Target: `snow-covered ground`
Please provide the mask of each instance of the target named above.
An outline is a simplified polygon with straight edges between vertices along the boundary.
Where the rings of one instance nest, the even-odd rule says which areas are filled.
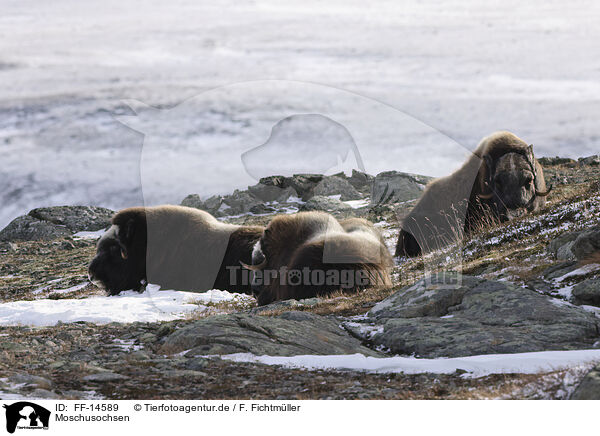
[[[343,146],[338,154],[342,170],[357,166],[356,149],[370,174],[390,169],[439,176],[460,165],[466,149],[473,149],[481,137],[497,129],[510,129],[535,145],[537,155],[585,156],[599,152],[600,72],[600,4],[587,1],[494,1],[477,4],[466,0],[419,2],[382,1],[372,5],[356,0],[321,3],[263,0],[243,4],[229,0],[216,2],[108,0],[102,2],[10,0],[2,2],[0,26],[0,227],[33,207],[62,204],[91,204],[119,208],[144,202],[179,202],[188,193],[227,193],[254,183],[259,170],[243,165],[241,156],[267,141],[273,127],[287,116],[319,114],[326,118],[310,117],[282,125],[283,153],[270,149],[267,158],[254,154],[273,173],[311,168],[333,170],[337,162],[319,158],[331,143]],[[136,100],[164,109],[156,112],[133,102],[136,114],[122,100]],[[273,86],[271,79],[287,81]]]
[[[0,304],[0,325],[20,325],[51,326],[60,321],[64,323],[83,321],[93,322],[99,324],[114,322],[146,322],[165,321],[183,318],[196,311],[202,312],[207,309],[206,303],[214,303],[253,298],[245,295],[230,293],[226,291],[214,290],[201,293],[167,290],[161,290],[157,285],[148,285],[146,291],[142,293],[127,291],[112,297],[99,296],[82,299],[41,299],[29,301],[19,301]]]
[[[382,358],[368,357],[361,354],[343,355],[302,355],[289,357],[275,356],[258,356],[247,353],[239,353],[221,356],[223,359],[239,362],[249,362],[283,366],[296,368],[317,369],[352,370],[382,373],[400,373],[411,374],[426,373],[449,374],[458,370],[467,371],[462,377],[482,377],[490,374],[507,373],[531,373],[548,372],[588,363],[600,361],[600,350],[595,348],[590,350],[550,351],[510,354],[501,354],[483,355],[454,358],[425,359],[410,357],[388,357]]]

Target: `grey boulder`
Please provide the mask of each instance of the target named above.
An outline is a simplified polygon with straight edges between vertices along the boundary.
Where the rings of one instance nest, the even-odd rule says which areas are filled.
[[[600,251],[600,227],[595,227],[576,232],[573,232],[562,235],[551,242],[548,247],[548,252],[556,258],[560,260],[583,260],[589,257],[593,254]]]
[[[315,196],[311,198],[299,208],[303,211],[311,211],[313,210],[330,212],[334,213],[339,212],[350,212],[352,209],[352,207],[345,203],[335,198],[328,197],[324,196]]]
[[[426,185],[432,178],[424,176],[394,171],[388,171],[379,174],[374,178],[371,193],[371,203],[374,205],[378,204],[403,202],[413,200],[420,197]]]
[[[555,300],[531,290],[517,287],[506,282],[493,281],[452,273],[440,273],[421,280],[413,285],[401,289],[375,306],[367,315],[366,320],[347,323],[346,327],[359,337],[370,341],[374,346],[386,349],[395,354],[416,355],[423,357],[455,357],[484,354],[528,352],[546,350],[561,350],[591,348],[598,338],[598,319],[585,310],[560,300]]]
[[[258,355],[289,356],[307,354],[320,354],[318,355],[360,353],[373,356],[378,354],[363,346],[360,341],[347,333],[335,318],[321,316],[305,312],[290,311],[274,317],[244,314],[235,314],[209,317],[195,322],[163,338],[162,343],[162,350],[167,353],[176,353],[188,350],[186,357],[206,355],[219,355],[235,353],[250,353]]]
[[[574,286],[572,290],[572,294],[573,302],[576,304],[600,306],[600,279],[596,278],[597,279],[589,279],[582,282]]]
[[[345,201],[362,199],[363,195],[356,189],[346,179],[336,176],[329,176],[324,178],[314,187],[313,194],[315,196],[329,196],[340,195],[340,200]]]
[[[110,220],[114,212],[106,208],[89,206],[59,206],[33,209],[26,215],[17,218],[0,231],[0,241],[22,241],[49,240],[69,236],[73,233],[83,231],[97,231],[110,226]]]

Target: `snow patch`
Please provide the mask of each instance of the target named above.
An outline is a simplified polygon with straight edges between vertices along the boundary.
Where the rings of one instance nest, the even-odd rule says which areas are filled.
[[[323,369],[364,371],[378,373],[395,373],[414,374],[425,373],[450,374],[460,370],[467,372],[462,376],[477,378],[492,374],[509,373],[516,373],[529,374],[554,371],[576,365],[600,361],[600,350],[594,349],[589,350],[549,351],[511,354],[496,354],[451,358],[426,359],[399,356],[379,358],[365,356],[361,354],[343,355],[301,355],[289,357],[277,356],[258,356],[248,353],[239,353],[220,356],[223,359],[238,362],[260,363],[270,365],[280,365],[292,368],[303,368],[311,370]]]
[[[73,236],[74,239],[98,239],[102,237],[106,232],[108,230],[104,229],[100,229],[102,230],[94,231],[83,231],[75,233]]]
[[[102,324],[113,322],[129,323],[138,321],[143,322],[152,322],[173,320],[182,318],[194,311],[204,311],[208,307],[202,303],[230,301],[237,299],[248,299],[253,297],[219,290],[212,290],[202,293],[168,290],[162,290],[156,285],[148,285],[146,291],[142,293],[127,291],[115,296],[96,296],[83,299],[64,299],[58,300],[42,299],[31,301],[19,301],[0,304],[0,325],[19,325],[52,326],[59,322],[69,323],[79,321],[84,321]]]

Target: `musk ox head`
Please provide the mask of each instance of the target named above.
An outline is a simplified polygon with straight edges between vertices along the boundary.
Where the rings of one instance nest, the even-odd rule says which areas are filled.
[[[130,214],[119,214],[113,218],[113,226],[102,236],[97,245],[97,252],[89,266],[89,277],[91,281],[106,289],[109,295],[116,295],[122,291],[131,289],[139,292],[142,287],[142,283],[146,278],[146,225],[143,214],[137,213]]]
[[[506,221],[523,215],[539,208],[545,202],[545,197],[549,192],[546,187],[542,168],[536,160],[533,153],[533,145],[522,147],[515,147],[500,156],[495,157],[493,153],[485,154],[483,158],[485,163],[479,175],[480,188],[477,193],[479,201],[491,208],[500,221]]]

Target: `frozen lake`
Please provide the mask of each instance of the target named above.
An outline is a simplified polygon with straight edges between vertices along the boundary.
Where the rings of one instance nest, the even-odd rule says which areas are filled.
[[[360,167],[371,173],[395,170],[441,176],[457,167],[483,136],[500,129],[509,129],[533,145],[537,156],[584,156],[600,153],[600,4],[592,1],[497,1],[478,5],[468,1],[383,2],[367,7],[360,1],[327,2],[327,6],[303,1],[203,2],[184,0],[138,2],[106,1],[102,2],[3,0],[0,15],[0,227],[33,207],[64,204],[91,204],[115,208],[146,203],[177,202],[191,192],[204,197],[245,187],[267,173],[328,172]]]

